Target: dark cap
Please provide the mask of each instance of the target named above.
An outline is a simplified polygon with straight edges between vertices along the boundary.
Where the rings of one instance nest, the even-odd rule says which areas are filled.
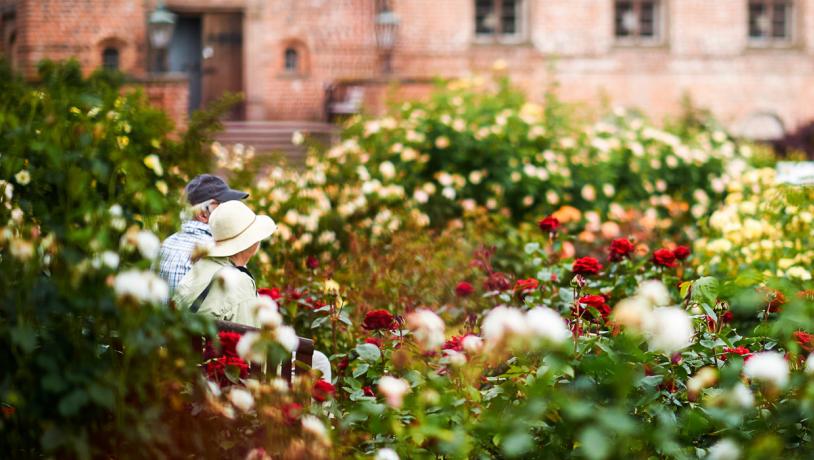
[[[249,197],[248,193],[231,189],[222,179],[216,176],[208,174],[202,174],[192,179],[185,188],[187,199],[191,205],[194,205],[213,199],[221,203],[234,200],[241,200]]]

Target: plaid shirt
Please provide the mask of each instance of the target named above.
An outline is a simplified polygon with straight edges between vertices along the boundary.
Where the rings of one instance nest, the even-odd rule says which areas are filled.
[[[191,255],[196,246],[204,246],[212,244],[213,238],[208,224],[197,221],[191,220],[183,223],[181,231],[170,236],[163,242],[160,252],[160,276],[168,283],[171,293],[174,292],[181,280],[192,268]]]

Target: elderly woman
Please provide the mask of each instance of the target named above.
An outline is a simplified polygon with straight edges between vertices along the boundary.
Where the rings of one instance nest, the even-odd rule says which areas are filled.
[[[230,201],[219,205],[209,216],[209,223],[214,241],[214,246],[208,250],[208,256],[194,263],[191,270],[181,279],[173,298],[177,306],[224,320],[259,327],[254,309],[258,299],[256,284],[246,265],[256,253],[262,240],[266,239],[276,231],[276,225],[270,217],[256,214],[240,201]],[[322,372],[322,378],[330,381],[331,375],[330,364],[324,354],[314,350],[312,366]]]

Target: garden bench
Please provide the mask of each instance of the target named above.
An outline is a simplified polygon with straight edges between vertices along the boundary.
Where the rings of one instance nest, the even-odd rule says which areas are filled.
[[[280,376],[290,383],[294,376],[309,372],[311,368],[314,350],[314,342],[310,339],[299,337],[299,341],[298,348],[292,354],[292,358],[284,361],[278,370],[277,375]],[[220,320],[215,320],[216,327],[219,332],[231,332],[241,334],[241,335],[251,331],[261,331],[258,328],[238,323]],[[269,373],[264,366],[250,364],[250,375],[261,380],[268,377]]]

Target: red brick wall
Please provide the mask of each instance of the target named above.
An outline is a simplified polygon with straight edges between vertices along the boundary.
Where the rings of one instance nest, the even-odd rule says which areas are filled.
[[[38,61],[45,58],[54,59],[66,59],[75,56],[88,72],[100,66],[102,61],[102,53],[105,43],[118,42],[120,46],[120,69],[126,72],[138,75],[143,74],[146,60],[144,3],[140,0],[20,0],[17,4],[17,22],[21,25],[18,37],[23,65],[28,74],[32,74]]]
[[[181,130],[186,129],[189,91],[186,78],[168,77],[163,78],[147,78],[137,82],[133,85],[141,87],[151,104],[164,109],[169,117],[175,122],[176,129]]]
[[[664,0],[667,20],[664,44],[653,47],[624,47],[613,39],[612,0],[526,0],[526,35],[517,45],[485,44],[474,35],[474,0],[393,0],[401,22],[393,63],[394,77],[414,81],[436,76],[452,77],[488,71],[496,59],[504,60],[513,79],[538,100],[552,78],[558,80],[562,97],[595,105],[607,98],[618,105],[639,107],[657,118],[677,112],[682,95],[690,94],[697,104],[711,108],[722,120],[733,123],[759,111],[777,112],[789,129],[814,119],[814,35],[814,0],[797,0],[796,42],[788,49],[753,49],[748,42],[746,26],[747,0]],[[246,95],[246,112],[248,119],[318,119],[322,116],[324,84],[349,79],[382,79],[375,44],[375,0],[167,0],[169,8],[186,12],[237,11],[244,12],[244,88]],[[17,20],[25,23],[23,51],[29,65],[42,57],[60,58],[75,55],[89,68],[98,65],[101,53],[98,43],[110,36],[120,37],[127,45],[121,60],[126,71],[143,74],[146,57],[144,47],[146,14],[155,4],[154,0],[19,0]],[[287,43],[298,42],[305,51],[306,70],[297,76],[284,72],[282,56]],[[371,88],[368,108],[382,107],[383,91]],[[402,98],[427,92],[421,85],[403,85]]]

